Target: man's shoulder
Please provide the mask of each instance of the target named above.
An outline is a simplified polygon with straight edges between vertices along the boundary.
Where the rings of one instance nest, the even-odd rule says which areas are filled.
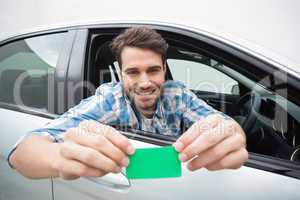
[[[169,80],[170,81],[166,81],[163,88],[164,92],[164,95],[171,96],[173,96],[184,95],[182,94],[188,91],[188,89],[185,84],[179,81]]]
[[[109,97],[111,96],[115,98],[118,97],[122,96],[122,83],[120,82],[108,82],[110,83],[105,83],[99,86],[96,90],[95,95],[101,95],[105,97]]]
[[[188,102],[192,102],[196,100],[199,102],[202,99],[200,99],[195,95],[193,91],[192,91],[183,83],[179,81],[167,81],[164,85],[164,91],[163,98],[171,100],[172,102],[174,101],[179,102],[177,101]]]
[[[174,80],[169,80],[164,83],[164,87],[165,89],[172,88],[184,89],[187,88],[185,84],[182,82]]]

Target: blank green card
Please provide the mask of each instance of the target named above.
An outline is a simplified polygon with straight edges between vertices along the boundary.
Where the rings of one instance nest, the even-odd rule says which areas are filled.
[[[136,149],[135,154],[129,157],[130,163],[126,170],[127,177],[130,179],[135,179],[158,178],[162,178],[181,177],[181,163],[178,157],[178,153],[173,146],[166,146],[168,147],[154,148]]]

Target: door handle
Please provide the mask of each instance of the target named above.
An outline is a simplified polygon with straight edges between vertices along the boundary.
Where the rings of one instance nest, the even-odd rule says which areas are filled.
[[[131,182],[130,181],[125,174],[123,170],[121,173],[117,174],[110,173],[102,177],[83,177],[83,178],[96,184],[99,185],[99,186],[109,190],[122,193],[128,193],[131,186]],[[57,141],[59,142],[63,142],[63,139],[61,139]]]
[[[104,188],[115,192],[124,193],[128,193],[131,186],[131,182],[130,181],[125,174],[125,173],[122,172],[118,174],[113,174],[111,173],[106,175],[102,177],[84,177],[84,179],[86,179]]]

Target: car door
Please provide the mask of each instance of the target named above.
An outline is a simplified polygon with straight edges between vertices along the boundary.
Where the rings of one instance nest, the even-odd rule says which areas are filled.
[[[225,170],[212,172],[202,169],[192,172],[187,170],[186,164],[182,164],[182,177],[169,179],[160,179],[132,180],[129,182],[124,175],[120,174],[116,175],[108,175],[102,178],[90,179],[83,178],[73,181],[66,181],[58,178],[54,179],[54,199],[64,199],[68,198],[77,199],[193,199],[300,199],[300,194],[297,189],[300,187],[299,174],[299,164],[296,162],[279,158],[274,155],[266,155],[259,153],[250,153],[250,157],[246,164],[238,170]],[[191,52],[199,52],[207,57],[227,66],[228,70],[232,70],[238,75],[227,79],[234,84],[238,83],[246,84],[235,78],[241,75],[254,82],[266,75],[268,70],[263,69],[270,67],[268,63],[263,62],[255,57],[245,53],[236,47],[233,47],[201,32],[196,32],[176,27],[157,25],[152,25],[151,26],[156,29],[165,37],[170,41],[174,40],[183,45],[187,46],[187,50]],[[95,63],[91,59],[97,48],[93,49],[93,41],[96,35],[104,40],[95,46],[102,44],[107,38],[111,38],[121,31],[125,27],[131,26],[133,24],[115,24],[107,25],[103,26],[91,27],[89,29],[82,28],[74,45],[77,52],[72,51],[71,63],[70,70],[71,74],[68,74],[68,80],[73,83],[73,86],[69,86],[74,93],[71,101],[75,104],[82,98],[92,94],[92,92],[98,85],[93,82],[89,72],[95,72],[93,68]],[[172,144],[177,138],[172,138],[160,137],[154,134],[146,135],[129,131],[123,132],[123,134],[128,137],[136,148],[158,147]],[[112,65],[115,60],[111,60],[108,65]],[[231,77],[223,72],[223,77]],[[108,72],[109,76],[115,74],[114,72]],[[108,79],[113,81],[116,79],[111,77]],[[77,84],[83,80],[84,84]],[[229,93],[235,90],[228,90]],[[105,65],[108,63],[99,63]],[[79,85],[84,87],[77,87]]]
[[[74,35],[74,31],[57,30],[57,31],[42,32],[20,36],[8,40],[1,43],[0,48],[0,125],[1,129],[0,152],[0,200],[9,199],[52,199],[52,179],[36,180],[31,180],[24,177],[15,170],[10,167],[6,159],[16,143],[28,132],[42,126],[54,117],[58,110],[57,102],[63,103],[64,94],[62,94],[59,84],[66,74],[68,59],[72,44]]]

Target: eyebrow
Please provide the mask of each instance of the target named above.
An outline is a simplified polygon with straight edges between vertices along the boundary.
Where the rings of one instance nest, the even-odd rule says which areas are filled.
[[[152,69],[161,68],[162,70],[163,67],[159,65],[152,65],[154,66],[149,66],[148,69]]]
[[[153,66],[149,66],[147,70],[151,69],[162,68],[162,66],[158,65],[151,65]],[[140,68],[136,67],[130,67],[126,69],[125,72],[132,71],[133,70],[137,70]]]

